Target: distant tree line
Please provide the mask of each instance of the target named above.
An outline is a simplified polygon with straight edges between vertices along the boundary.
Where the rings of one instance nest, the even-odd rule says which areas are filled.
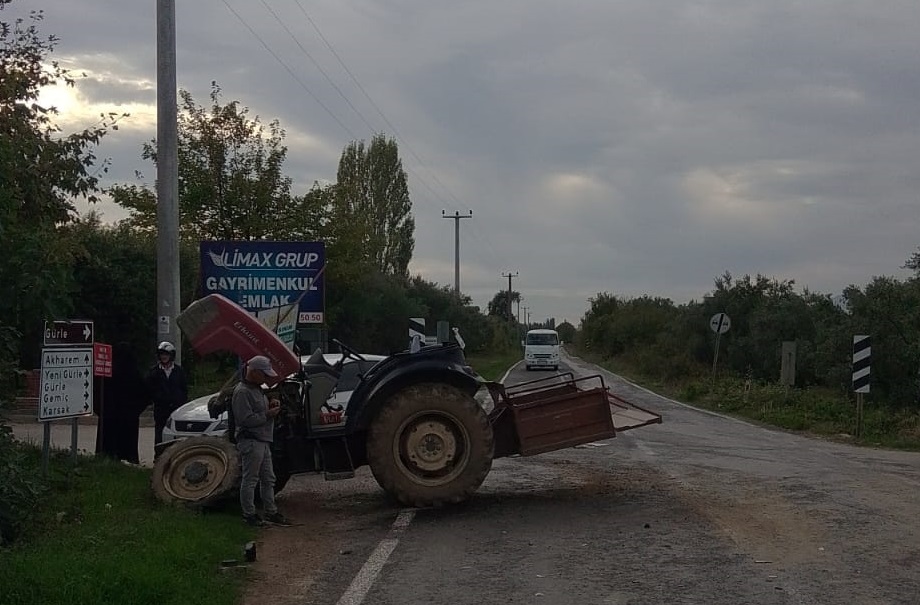
[[[871,335],[871,398],[896,407],[920,408],[920,275],[903,281],[889,277],[874,277],[865,287],[849,286],[836,301],[831,295],[795,291],[794,282],[747,275],[737,280],[727,272],[715,279],[715,289],[700,302],[675,305],[670,299],[645,297],[627,298],[603,292],[594,297],[578,331],[577,344],[582,349],[607,358],[619,358],[646,375],[672,382],[702,376],[711,371],[716,337],[708,322],[715,313],[727,313],[732,323],[729,331],[720,338],[719,371],[764,382],[778,382],[780,378],[782,342],[796,342],[796,387],[822,386],[851,392],[853,335]]]

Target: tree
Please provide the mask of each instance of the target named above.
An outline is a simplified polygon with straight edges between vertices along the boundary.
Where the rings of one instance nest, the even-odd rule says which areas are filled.
[[[298,239],[305,235],[298,219],[307,197],[291,203],[291,179],[281,172],[287,149],[283,144],[285,134],[277,120],[265,127],[258,116],[250,119],[248,108],[233,100],[222,105],[220,87],[212,81],[209,108],[199,106],[188,91],[180,91],[181,106],[179,114],[178,150],[180,233],[183,238],[193,241],[207,240]],[[126,224],[139,231],[154,233],[157,225],[155,193],[146,185],[117,185],[110,192],[115,202],[131,211]],[[144,145],[142,157],[156,162],[156,141]]]
[[[576,335],[576,328],[569,321],[564,321],[558,325],[556,329],[559,335],[560,340],[567,343],[574,342]]]
[[[920,247],[919,249],[911,254],[911,255],[902,267],[914,271],[916,277],[920,277]]]
[[[80,197],[96,202],[99,174],[108,171],[108,161],[98,160],[94,152],[96,146],[109,129],[117,129],[117,114],[103,114],[97,124],[80,132],[64,135],[55,120],[59,110],[38,104],[40,90],[53,86],[73,86],[75,81],[71,74],[50,58],[58,39],[53,36],[43,37],[37,29],[44,13],[32,10],[27,19],[0,22],[0,207],[0,281],[8,292],[18,294],[0,298],[0,319],[24,338],[22,342],[39,342],[43,318],[66,316],[72,282],[69,267],[73,252],[70,241],[59,236],[60,227],[73,221],[76,215],[74,200]],[[38,351],[20,349],[20,363],[34,363]],[[12,1],[0,0],[0,11]]]
[[[487,314],[491,316],[495,316],[516,321],[516,318],[509,316],[511,305],[509,305],[509,292],[506,290],[499,290],[493,297],[487,306]],[[511,291],[510,298],[511,304],[521,301],[521,294],[516,291]]]
[[[853,286],[848,287],[844,292],[850,317],[850,331],[844,344],[847,348],[840,353],[850,354],[852,334],[869,334],[872,339],[872,357],[871,376],[873,397],[883,396],[891,403],[917,406],[920,387],[920,374],[917,369],[920,364],[920,280],[914,279],[903,282],[890,277],[875,277],[863,290]]]
[[[375,135],[367,147],[363,141],[350,143],[343,151],[339,164],[332,216],[331,235],[339,258],[354,259],[356,263],[368,265],[382,273],[408,279],[408,267],[414,248],[414,221],[406,174],[402,167],[396,142],[381,135]]]

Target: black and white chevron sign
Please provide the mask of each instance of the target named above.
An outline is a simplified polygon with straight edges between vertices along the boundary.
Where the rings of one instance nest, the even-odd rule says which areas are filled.
[[[425,318],[409,318],[408,332],[410,341],[414,336],[418,336],[421,343],[424,344],[425,340]]]
[[[853,338],[853,372],[852,379],[854,392],[859,393],[870,393],[870,369],[871,355],[870,336],[866,335],[855,335]]]

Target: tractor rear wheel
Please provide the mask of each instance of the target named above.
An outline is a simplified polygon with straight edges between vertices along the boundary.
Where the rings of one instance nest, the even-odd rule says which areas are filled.
[[[163,502],[182,504],[195,508],[211,506],[235,493],[239,486],[240,472],[240,464],[236,447],[225,438],[221,437],[199,436],[183,440],[165,450],[156,461],[152,478],[152,488],[156,497]]]
[[[404,505],[426,507],[460,502],[469,498],[483,482],[491,467],[494,450],[493,434],[487,415],[476,400],[459,389],[448,384],[425,383],[411,386],[397,393],[386,402],[369,428],[367,447],[369,466],[382,488]]]

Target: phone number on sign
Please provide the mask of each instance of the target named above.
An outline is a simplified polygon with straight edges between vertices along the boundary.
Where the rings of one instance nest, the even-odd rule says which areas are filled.
[[[323,323],[324,319],[324,313],[320,312],[300,312],[298,316],[298,323]]]

